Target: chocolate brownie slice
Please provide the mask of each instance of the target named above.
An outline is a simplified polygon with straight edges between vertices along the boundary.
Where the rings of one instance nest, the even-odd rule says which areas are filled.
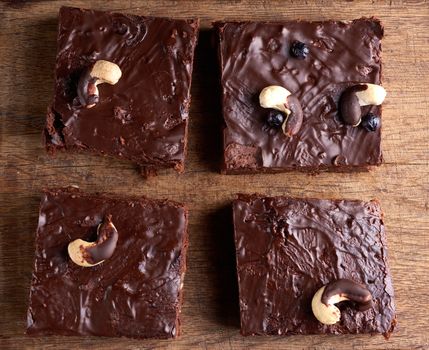
[[[320,334],[381,333],[388,337],[395,327],[396,321],[393,287],[387,261],[387,251],[382,212],[378,201],[299,199],[284,197],[265,197],[257,195],[239,195],[233,204],[233,211],[238,279],[240,297],[241,331],[243,335],[265,335]],[[343,302],[337,305],[341,311],[339,323],[329,325],[321,322],[312,313],[312,298],[321,287],[345,279],[362,285],[372,297],[372,303],[368,303],[365,311],[360,311],[355,303]]]
[[[224,159],[222,171],[228,174],[298,170],[309,172],[366,170],[371,166],[380,165],[382,161],[381,140],[381,100],[356,100],[355,108],[340,108],[341,96],[350,88],[367,84],[381,85],[381,40],[384,32],[380,20],[373,18],[364,18],[351,21],[325,21],[319,22],[291,21],[279,23],[253,22],[221,22],[214,24],[218,34],[218,42],[221,77],[224,126]],[[279,110],[261,106],[260,93],[269,86],[277,86],[287,90],[300,106],[300,120],[294,120],[280,110],[290,109],[286,98]],[[345,115],[341,115],[340,110],[358,113],[354,123]],[[373,90],[367,89],[366,93],[371,94]]]
[[[45,132],[46,147],[51,151],[59,150],[89,152],[127,159],[149,171],[161,168],[175,168],[178,172],[183,172],[186,149],[192,66],[199,25],[198,20],[176,20],[62,7],[59,14],[58,47],[55,71],[55,84],[54,99],[48,111]],[[106,64],[95,73],[97,62]],[[112,81],[106,75],[112,74],[111,69],[116,75]]]
[[[49,189],[43,194],[36,237],[36,251],[27,321],[27,333],[31,335],[89,335],[117,337],[122,336],[137,338],[175,338],[180,332],[180,316],[183,282],[186,266],[186,254],[188,242],[187,227],[187,210],[183,205],[169,201],[150,200],[145,198],[119,198],[101,194],[88,194],[75,189]]]

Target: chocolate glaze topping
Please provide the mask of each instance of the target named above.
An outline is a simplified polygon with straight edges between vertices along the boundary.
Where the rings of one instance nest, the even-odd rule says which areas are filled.
[[[325,305],[328,305],[329,300],[332,296],[337,295],[343,296],[356,303],[358,307],[359,311],[364,311],[370,309],[372,305],[372,297],[370,291],[363,284],[357,283],[349,279],[341,279],[334,281],[327,284],[322,295],[321,300]]]
[[[180,20],[146,17],[72,8],[61,7],[59,17],[58,50],[56,64],[55,93],[53,104],[49,110],[45,132],[48,149],[65,149],[84,150],[128,159],[143,166],[166,167],[174,167],[179,171],[183,170],[190,99],[190,90],[193,56],[198,30],[198,20]],[[99,102],[92,108],[84,108],[79,101],[77,87],[80,78],[96,60],[106,60],[117,64],[122,72],[122,77],[116,85],[102,84],[98,86],[100,93]]]
[[[380,84],[381,76],[381,41],[384,29],[376,18],[341,22],[309,22],[293,21],[281,23],[234,22],[216,24],[219,35],[219,52],[221,63],[221,79],[223,90],[223,114],[225,122],[224,136],[225,156],[224,170],[228,173],[252,171],[277,171],[293,169],[316,171],[338,165],[334,162],[337,157],[345,158],[341,167],[364,167],[381,164],[380,130],[370,134],[364,128],[354,128],[342,122],[338,112],[338,101],[343,91],[349,86],[365,82]],[[266,112],[259,105],[257,97],[261,90],[270,85],[281,85],[293,93],[299,100],[303,109],[303,124],[298,133],[291,138],[286,137],[283,133],[273,130],[268,133],[264,127]],[[298,59],[289,53],[291,44],[297,40],[309,46],[309,53],[305,59]],[[248,154],[248,148],[253,147],[252,157],[232,158],[229,150],[232,145],[236,149],[243,148]],[[362,115],[372,112],[380,116],[381,106],[367,106],[362,108]]]
[[[256,195],[239,195],[233,206],[236,252],[240,297],[241,330],[244,335],[263,334],[277,335],[310,334],[383,333],[386,337],[392,332],[396,322],[392,282],[387,262],[387,249],[381,210],[378,201],[367,202],[339,200],[296,199],[284,197],[269,198]],[[341,308],[341,321],[334,325],[323,325],[314,317],[311,307],[311,301],[315,293],[324,285],[337,279],[348,279],[365,284],[373,299],[373,303],[368,310],[361,312],[347,302]]]
[[[30,292],[30,299],[27,317],[27,333],[33,335],[57,334],[72,335],[124,336],[138,338],[166,338],[178,336],[179,331],[179,318],[182,292],[181,285],[186,266],[187,230],[187,210],[176,202],[148,200],[144,198],[132,199],[120,199],[103,195],[85,194],[75,189],[45,191],[41,201],[39,223],[36,236],[36,256]],[[71,261],[67,252],[68,243],[79,238],[91,242],[98,224],[109,214],[119,234],[117,244],[112,255],[101,264],[88,268],[82,268]]]

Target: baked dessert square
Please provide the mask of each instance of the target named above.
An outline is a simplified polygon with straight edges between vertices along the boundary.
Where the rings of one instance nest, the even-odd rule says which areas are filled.
[[[186,149],[192,66],[199,25],[198,19],[180,20],[147,17],[66,7],[62,7],[59,12],[58,49],[56,61],[54,99],[48,110],[44,135],[48,151],[53,152],[58,150],[88,152],[122,158],[135,163],[149,173],[161,168],[173,168],[179,172],[183,172]]]
[[[228,174],[298,170],[314,173],[322,171],[361,171],[382,163],[381,138],[381,105],[387,93],[381,86],[381,41],[384,31],[380,21],[374,18],[363,18],[351,21],[325,21],[319,22],[291,21],[280,23],[252,22],[223,22],[215,23],[218,39],[222,94],[224,158],[222,172]]]
[[[41,201],[38,227],[35,240],[36,248],[34,268],[30,291],[30,298],[27,319],[27,335],[88,335],[117,337],[122,336],[136,338],[174,338],[180,333],[180,317],[183,281],[186,268],[186,253],[188,244],[187,225],[187,209],[181,204],[169,201],[151,200],[144,198],[118,198],[102,194],[88,194],[72,188],[45,190]]]
[[[379,333],[389,337],[396,324],[393,287],[387,260],[387,251],[382,212],[378,201],[299,199],[284,197],[267,197],[241,194],[233,203],[233,212],[241,320],[241,331],[244,335],[338,334]]]

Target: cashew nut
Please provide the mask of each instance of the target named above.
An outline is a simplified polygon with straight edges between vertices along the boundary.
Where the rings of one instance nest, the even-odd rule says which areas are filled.
[[[77,239],[69,243],[68,248],[68,253],[71,260],[76,264],[83,267],[91,267],[102,263],[106,259],[110,258],[115,250],[118,238],[118,233],[116,228],[111,221],[109,216],[107,223],[106,221],[98,225],[97,231],[98,237],[95,242],[88,242],[81,239]]]
[[[358,98],[360,107],[361,106],[372,105],[381,105],[383,102],[387,94],[386,90],[381,86],[375,84],[366,83],[360,85],[365,85],[368,87],[364,90],[360,91],[358,91],[355,93]]]
[[[261,92],[259,96],[260,105],[264,108],[270,108],[278,110],[285,113],[286,117],[282,125],[282,128],[285,135],[290,137],[298,133],[302,125],[303,119],[303,112],[299,100],[286,89],[280,86],[266,86]]]
[[[322,304],[321,298],[326,286],[324,286],[318,290],[314,296],[312,300],[312,310],[314,315],[320,322],[324,324],[331,325],[339,322],[341,314],[340,310],[335,306],[335,304],[348,299],[339,295],[335,295],[329,300],[328,305]]]
[[[277,86],[273,85],[274,86],[268,86],[263,89],[260,94],[259,97],[260,106],[264,108],[270,108],[278,110],[288,115],[292,112],[285,106],[287,99],[291,94],[291,92],[281,86]]]
[[[339,108],[340,114],[344,122],[355,127],[361,123],[361,107],[368,105],[380,105],[384,100],[387,94],[384,88],[380,85],[365,83],[354,85],[346,89],[341,95],[339,103]]]
[[[327,325],[332,325],[340,321],[341,315],[340,309],[334,305],[343,301],[353,301],[359,304],[359,310],[363,311],[371,307],[372,303],[372,298],[371,294],[366,287],[351,280],[345,279],[340,279],[320,288],[315,294],[311,304],[313,313],[320,322]]]
[[[99,100],[99,91],[97,86],[98,84],[107,83],[111,85],[115,85],[121,77],[122,73],[118,65],[108,61],[100,60],[95,62],[93,66],[87,69],[82,75],[79,80],[77,91],[79,100],[82,106],[88,108],[92,108]]]

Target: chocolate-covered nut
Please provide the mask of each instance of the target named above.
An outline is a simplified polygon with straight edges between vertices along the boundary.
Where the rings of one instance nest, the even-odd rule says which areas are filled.
[[[91,267],[99,264],[113,255],[118,239],[118,231],[111,221],[111,217],[110,215],[106,217],[105,221],[98,226],[97,230],[98,236],[96,242],[88,242],[81,239],[77,239],[69,243],[68,248],[68,253],[71,260],[76,264],[83,267]]]
[[[367,288],[362,284],[353,281],[349,279],[339,279],[335,281],[327,284],[323,294],[322,295],[321,300],[325,305],[329,305],[330,301],[338,295],[341,297],[354,302],[360,306],[358,306],[360,311],[364,311],[370,308],[372,304],[372,298],[371,294]]]
[[[311,304],[313,313],[320,322],[324,324],[331,325],[336,323],[340,320],[341,314],[340,310],[334,305],[342,301],[353,301],[358,307],[358,311],[365,311],[372,307],[372,296],[369,290],[363,285],[348,279],[339,279],[328,284],[320,288],[315,294]]]
[[[298,133],[302,125],[303,121],[303,112],[302,107],[297,97],[291,95],[287,97],[286,107],[291,111],[287,118],[283,124],[282,128],[285,135],[290,137]]]
[[[343,92],[340,98],[339,105],[339,109],[342,120],[346,123],[350,125],[355,126],[359,125],[361,118],[361,108],[358,97],[356,96],[356,92],[366,90],[368,86],[364,85],[356,85],[351,87],[350,87]]]
[[[122,73],[118,65],[109,61],[99,60],[83,72],[79,80],[77,90],[78,99],[83,107],[88,108],[92,108],[99,100],[99,93],[97,85],[103,83],[107,83],[111,85],[115,85],[121,77]]]
[[[286,118],[282,125],[282,128],[285,135],[290,137],[296,134],[301,128],[303,120],[303,113],[301,105],[297,97],[293,96],[290,91],[280,86],[268,86],[262,90],[259,96],[260,105],[264,108],[273,108],[286,114]]]

